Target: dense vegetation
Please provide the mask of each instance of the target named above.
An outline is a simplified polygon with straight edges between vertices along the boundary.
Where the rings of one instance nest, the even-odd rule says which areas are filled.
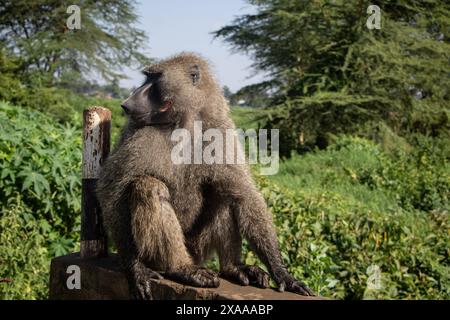
[[[256,68],[269,74],[266,82],[240,89],[236,94],[223,90],[231,103],[243,100],[252,107],[232,107],[232,115],[238,127],[246,129],[266,127],[281,128],[282,160],[279,173],[268,177],[255,176],[276,222],[284,260],[295,275],[303,279],[318,293],[334,298],[355,299],[386,298],[419,299],[450,299],[450,203],[449,52],[448,31],[450,6],[442,1],[371,1],[382,8],[382,30],[365,30],[367,1],[341,1],[249,0],[256,8],[256,14],[238,17],[234,23],[215,32],[238,50],[248,50],[253,56]],[[112,109],[114,142],[124,121],[119,105],[127,91],[119,87],[120,71],[116,67],[128,60],[137,63],[146,61],[136,44],[146,36],[131,25],[135,17],[134,1],[116,0],[106,16],[101,9],[106,2],[83,1],[90,8],[83,17],[90,27],[82,32],[65,30],[59,15],[66,5],[56,0],[5,1],[0,7],[0,279],[11,278],[12,283],[0,282],[0,299],[42,299],[47,297],[50,259],[79,249],[81,170],[81,112],[89,105],[100,105]],[[104,86],[91,81],[86,68],[109,79]],[[246,263],[260,263],[245,245]],[[48,20],[42,21],[39,12],[49,11]],[[376,270],[380,276],[375,287],[371,285]]]
[[[285,159],[278,174],[263,182],[262,186],[282,234],[284,254],[294,273],[310,279],[318,292],[341,298],[449,298],[449,227],[448,223],[450,114],[449,90],[450,48],[448,32],[450,24],[450,6],[445,1],[344,1],[248,0],[256,9],[253,13],[237,17],[234,22],[215,32],[215,36],[224,39],[236,50],[247,52],[253,57],[255,70],[266,72],[267,78],[264,82],[241,89],[236,95],[261,93],[268,108],[258,115],[258,125],[280,129],[280,152]],[[378,5],[381,10],[381,29],[369,30],[366,26],[368,5]],[[382,272],[381,288],[371,290],[367,280],[374,267]]]
[[[450,222],[448,218],[450,184],[450,167],[441,149],[422,140],[422,148],[408,153],[389,155],[373,142],[359,138],[343,137],[328,149],[294,157],[282,163],[279,174],[268,178],[257,178],[274,216],[283,250],[283,257],[294,274],[307,280],[314,289],[322,294],[339,298],[450,298]],[[0,108],[1,209],[0,230],[0,275],[13,278],[14,282],[0,285],[0,298],[45,298],[47,294],[48,272],[50,258],[78,249],[80,214],[80,192],[81,126],[60,125],[44,114],[1,103]],[[382,290],[367,290],[367,267],[377,265],[382,271]],[[255,126],[250,117],[253,112],[244,108],[233,110],[233,115],[239,127]],[[257,262],[252,254],[247,252],[246,259],[248,263]]]
[[[424,141],[421,148],[412,152],[389,156],[377,145],[365,139],[341,137],[337,143],[322,151],[313,152],[305,156],[295,156],[282,164],[280,174],[274,176],[268,181],[262,181],[262,187],[277,222],[285,259],[297,275],[309,280],[313,288],[327,296],[356,299],[369,298],[448,299],[450,295],[450,221],[448,216],[450,184],[450,165],[443,159],[439,149],[435,149]],[[377,290],[367,290],[367,270],[373,264],[381,269],[381,288]],[[274,187],[273,181],[281,187]]]
[[[81,181],[80,177],[81,155],[81,142],[80,125],[58,124],[49,116],[22,108],[0,103],[0,221],[0,276],[13,278],[12,284],[0,284],[0,298],[22,298],[29,299],[44,298],[48,295],[49,257],[59,256],[75,249],[79,242]]]
[[[308,1],[286,0],[249,0],[255,7],[256,13],[237,17],[233,23],[218,30],[214,35],[227,41],[234,49],[249,53],[253,57],[256,70],[267,73],[266,81],[239,91],[261,92],[260,96],[271,94],[271,116],[267,118],[267,125],[281,130],[283,141],[281,152],[288,157],[292,150],[303,151],[315,146],[324,147],[333,142],[333,138],[336,134],[360,132],[371,138],[382,127],[386,127],[397,135],[409,139],[411,132],[449,138],[450,122],[449,88],[450,48],[448,33],[450,25],[450,7],[447,1],[402,0],[398,1],[365,1],[330,0]],[[368,5],[378,5],[381,10],[381,29],[369,30],[366,26]]]

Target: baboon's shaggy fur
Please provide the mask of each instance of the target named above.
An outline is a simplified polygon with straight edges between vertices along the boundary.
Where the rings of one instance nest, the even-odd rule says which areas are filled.
[[[247,239],[251,248],[268,268],[269,272],[281,290],[285,289],[307,295],[312,293],[306,286],[288,273],[282,262],[273,224],[264,200],[256,188],[246,165],[212,164],[189,164],[175,165],[171,160],[171,149],[176,144],[169,139],[174,129],[185,128],[192,131],[194,121],[201,120],[203,129],[216,128],[223,131],[235,127],[229,115],[229,108],[205,60],[196,55],[183,53],[146,68],[144,72],[148,77],[146,83],[134,92],[123,104],[129,115],[129,121],[117,147],[104,164],[98,183],[97,192],[106,225],[115,244],[129,278],[131,288],[136,297],[149,298],[148,278],[162,276],[155,270],[164,272],[164,276],[191,285],[209,287],[219,286],[219,279],[215,273],[200,266],[215,250],[219,256],[221,275],[244,285],[251,283],[263,287],[268,287],[269,274],[256,267],[244,265],[241,261],[242,236]]]

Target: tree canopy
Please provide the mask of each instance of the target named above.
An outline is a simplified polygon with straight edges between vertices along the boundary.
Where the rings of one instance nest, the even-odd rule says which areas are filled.
[[[81,24],[80,29],[69,30],[66,23],[71,14],[67,12],[68,7],[73,4],[69,1],[53,0],[5,0],[0,3],[0,46],[6,49],[23,60],[23,69],[28,77],[48,85],[54,84],[56,79],[63,77],[70,78],[90,75],[96,73],[109,80],[119,75],[117,66],[143,64],[146,60],[142,52],[146,38],[145,33],[134,26],[137,19],[135,11],[135,0],[102,0],[98,1],[84,0],[77,1],[80,11]]]
[[[375,121],[387,124],[389,129],[399,134],[414,131],[429,135],[448,135],[450,110],[449,95],[450,46],[448,33],[450,29],[450,6],[448,2],[427,0],[373,1],[320,0],[314,1],[280,0],[248,0],[249,4],[256,5],[257,13],[237,17],[233,23],[216,31],[214,36],[222,38],[236,50],[249,52],[255,61],[253,67],[268,74],[270,79],[258,85],[262,91],[270,89],[274,92],[272,106],[278,106],[268,123],[281,129],[287,151],[306,143],[317,144],[318,140],[330,134],[360,130],[364,123]],[[381,29],[367,29],[366,22],[369,16],[367,9],[369,5],[378,5],[381,9]]]

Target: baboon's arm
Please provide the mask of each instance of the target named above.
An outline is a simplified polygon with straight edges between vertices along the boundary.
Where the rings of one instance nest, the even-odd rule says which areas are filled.
[[[296,292],[305,295],[315,295],[304,283],[295,279],[288,271],[282,261],[278,242],[274,225],[264,199],[255,186],[247,172],[239,172],[239,170],[230,170],[229,174],[223,176],[229,179],[224,179],[218,184],[222,194],[227,195],[232,198],[232,213],[235,217],[240,231],[244,238],[248,240],[250,247],[267,267],[270,273],[277,284],[280,291],[286,290]]]
[[[272,218],[267,209],[265,202],[263,198],[253,185],[248,185],[240,192],[232,192],[233,200],[233,205],[232,212],[235,216],[240,231],[244,238],[247,239],[251,248],[268,268],[270,272],[278,267],[282,266],[281,256],[274,226]]]

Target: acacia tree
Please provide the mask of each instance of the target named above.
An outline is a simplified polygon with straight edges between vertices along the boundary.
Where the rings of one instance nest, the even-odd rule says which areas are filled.
[[[233,23],[215,32],[215,36],[222,38],[236,50],[250,52],[255,62],[253,67],[269,75],[269,81],[260,84],[260,88],[274,92],[274,97],[271,104],[275,108],[268,125],[280,127],[286,154],[305,143],[317,144],[320,139],[328,134],[356,132],[366,122],[384,122],[397,134],[405,134],[412,130],[434,135],[449,134],[448,119],[450,114],[449,91],[450,50],[448,33],[450,26],[450,5],[445,1],[411,0],[356,1],[334,0],[301,1],[295,0],[247,0],[258,9],[256,13],[238,17]],[[381,9],[381,29],[369,30],[366,26],[368,5],[378,5]]]
[[[108,80],[118,76],[119,66],[124,65],[130,66],[146,63],[142,50],[146,39],[145,33],[134,26],[137,19],[135,12],[135,0],[81,0],[76,3],[80,7],[81,21],[81,28],[72,30],[67,27],[66,22],[69,16],[66,9],[73,3],[69,1],[53,0],[5,0],[0,3],[0,45],[14,55],[21,56],[23,69],[26,75],[32,75],[46,85],[55,84],[59,78],[64,75],[86,76],[96,72]]]

